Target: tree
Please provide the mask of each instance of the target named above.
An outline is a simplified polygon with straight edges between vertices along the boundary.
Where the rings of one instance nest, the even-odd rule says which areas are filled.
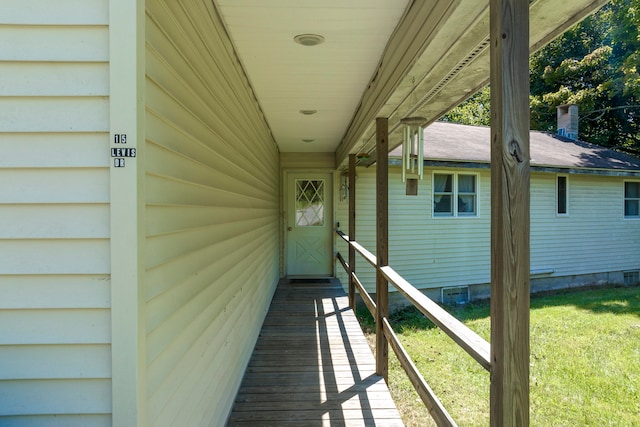
[[[532,55],[530,63],[531,111],[531,129],[547,131],[556,131],[556,106],[573,103],[580,107],[580,139],[610,147],[640,150],[640,16],[640,0],[612,0],[610,3],[569,30]],[[487,124],[489,103],[488,89],[486,88],[450,112],[442,119],[467,124]]]
[[[551,130],[555,128],[556,106],[566,104],[578,104],[580,111],[580,135],[582,139],[609,147],[640,148],[638,122],[640,86],[638,76],[638,57],[640,53],[639,24],[640,0],[614,0],[599,11],[554,40],[547,46],[531,57],[531,128],[541,130]]]
[[[633,96],[637,101],[640,95],[640,0],[618,0],[613,3],[618,6],[612,10],[612,38],[613,54],[618,60],[618,67],[622,74],[620,81],[616,83],[622,87],[622,94],[628,96]]]
[[[486,86],[474,94],[466,101],[453,109],[440,119],[443,121],[472,125],[483,126],[490,126],[490,91],[489,86]]]

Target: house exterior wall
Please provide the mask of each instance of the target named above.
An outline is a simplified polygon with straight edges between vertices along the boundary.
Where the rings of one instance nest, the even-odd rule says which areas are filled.
[[[419,183],[418,196],[407,196],[398,168],[389,167],[389,215],[390,265],[416,287],[427,290],[431,297],[439,298],[439,288],[466,285],[481,285],[471,292],[473,297],[488,297],[490,277],[490,170],[486,169],[425,168],[425,179]],[[640,220],[623,219],[623,177],[576,174],[568,175],[568,216],[556,216],[556,173],[531,173],[531,269],[535,273],[532,277],[532,290],[589,284],[593,284],[599,281],[622,282],[622,271],[640,270]],[[478,174],[479,192],[479,213],[477,217],[463,218],[433,218],[432,213],[432,175],[433,171],[472,173]],[[356,240],[375,253],[375,167],[357,169],[356,191],[357,209]],[[375,292],[375,277],[373,269],[358,255],[356,273],[370,292]],[[336,204],[336,218],[345,234],[348,229],[348,200],[338,200]],[[346,255],[348,246],[339,239],[336,246],[339,252]],[[341,282],[346,283],[347,277],[339,263],[336,268]]]
[[[461,284],[484,283],[489,282],[490,220],[490,201],[488,192],[490,177],[488,171],[477,171],[480,194],[478,218],[431,218],[431,169],[425,169],[425,179],[419,182],[418,196],[406,196],[399,168],[389,167],[389,264],[408,281],[419,288],[431,288]],[[356,192],[356,240],[375,254],[375,167],[357,169]],[[375,292],[375,271],[358,254],[356,266],[357,275],[370,292]],[[340,201],[337,207],[337,213],[343,232],[348,229],[347,201]],[[346,246],[339,243],[338,250],[346,254]],[[339,267],[338,271],[342,274],[343,268]],[[341,278],[344,284],[346,275]]]
[[[546,173],[533,173],[532,178],[532,194],[531,249],[532,269],[554,268],[553,276],[569,276],[600,273],[619,273],[625,270],[640,270],[640,221],[635,219],[624,219],[624,181],[629,178],[606,176],[584,175],[568,175],[568,216],[556,216],[556,196],[555,192],[556,174]],[[611,281],[617,280],[612,276]]]
[[[146,261],[145,299],[148,418],[151,425],[224,425],[279,278],[279,154],[224,29],[210,2],[196,2],[187,13],[178,1],[148,1],[146,23],[146,206]]]
[[[84,1],[64,0],[53,2],[30,0],[0,5],[0,183],[0,361],[0,425],[31,425],[64,426],[111,425],[111,342],[109,238],[110,234],[109,151],[109,17],[107,0]]]
[[[138,363],[119,352],[130,335],[121,333],[122,322],[112,320],[113,298],[112,269],[118,255],[111,240],[121,221],[112,219],[113,175],[125,172],[110,168],[110,133],[115,131],[110,102],[117,75],[137,73],[139,68],[113,68],[109,61],[115,49],[110,17],[115,10],[108,0],[54,2],[27,0],[0,7],[0,181],[11,185],[0,185],[0,403],[0,425],[111,426],[117,410],[119,421],[147,420],[150,425],[224,424],[279,276],[279,154],[224,30],[210,4],[197,6],[188,17],[176,2],[148,2],[146,66],[146,123],[132,119],[148,136],[136,159],[127,159],[129,170],[144,167],[143,184],[132,182],[121,191],[130,192],[132,187],[146,189],[143,211],[144,239],[136,240],[145,259],[140,282],[119,282],[119,289],[138,287],[145,300],[139,305],[141,322],[126,325],[133,330],[145,326],[139,341],[144,350],[125,353],[144,356],[143,374],[121,365]],[[121,410],[115,401],[138,395],[146,401]],[[116,369],[119,373],[118,387],[129,388],[123,397],[113,397]],[[123,382],[122,377],[128,370],[137,377]]]

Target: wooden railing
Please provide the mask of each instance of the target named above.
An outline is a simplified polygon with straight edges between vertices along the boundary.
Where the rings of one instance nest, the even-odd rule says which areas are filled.
[[[360,294],[363,301],[367,307],[372,316],[375,318],[376,314],[376,304],[368,293],[359,279],[353,271],[350,276],[354,282],[359,294]],[[345,270],[349,275],[349,266],[338,251],[337,257],[341,264]],[[350,299],[354,298],[354,295],[349,295]]]
[[[361,245],[340,231],[336,231],[337,235],[348,244],[350,249],[358,253],[379,272],[412,304],[450,337],[485,369],[490,371],[490,347],[489,343],[413,286],[389,266],[378,267],[376,256]],[[443,426],[456,426],[455,422],[420,373],[397,337],[387,317],[382,316],[382,332],[421,399],[438,425]],[[376,318],[376,304],[368,293],[355,273],[355,269],[346,262],[341,254],[337,252],[337,258],[345,270],[351,282],[355,283],[353,290],[350,286],[350,293],[356,289],[374,318]],[[376,354],[386,353],[386,349],[376,348]],[[355,301],[355,295],[349,294],[349,301]]]
[[[348,263],[340,256],[341,262],[349,274],[349,305],[354,308],[356,288],[364,296],[366,292],[355,275],[356,251],[376,270],[376,303],[368,296],[364,298],[376,321],[376,373],[388,379],[388,346],[392,347],[423,401],[439,425],[454,426],[454,422],[413,364],[395,335],[388,321],[388,283],[392,285],[486,369],[490,370],[490,426],[495,427],[527,427],[529,423],[529,361],[530,213],[529,74],[529,2],[514,0],[490,0],[490,79],[492,91],[491,108],[491,304],[491,345],[446,312],[406,281],[389,266],[389,179],[388,168],[389,136],[388,117],[376,117],[375,143],[375,231],[376,241],[375,256],[356,242],[356,153],[349,154],[349,186],[348,236],[340,235],[349,245]]]

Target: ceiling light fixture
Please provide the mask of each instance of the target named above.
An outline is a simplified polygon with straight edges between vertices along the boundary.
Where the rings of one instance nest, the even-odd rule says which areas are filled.
[[[323,43],[325,39],[323,36],[316,34],[301,34],[294,36],[294,41],[299,44],[305,46],[315,46]]]
[[[299,110],[299,112],[304,115],[312,115],[317,113],[317,110],[307,109],[306,109]]]

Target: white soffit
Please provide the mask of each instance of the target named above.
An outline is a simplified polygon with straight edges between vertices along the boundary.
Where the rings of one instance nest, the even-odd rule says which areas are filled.
[[[416,40],[428,40],[423,51],[418,52],[406,74],[400,77],[399,84],[381,96],[378,88],[384,89],[379,83],[373,82],[374,89],[366,94],[350,128],[336,154],[337,165],[345,165],[347,153],[370,152],[370,159],[375,159],[375,117],[387,117],[389,121],[389,145],[392,149],[401,143],[401,129],[400,122],[403,117],[418,116],[424,117],[428,123],[433,122],[489,81],[489,1],[437,0],[436,5],[459,2],[450,12],[442,14],[444,23],[428,39],[417,35]],[[529,0],[530,10],[530,44],[532,53],[605,4],[608,0]],[[409,16],[418,15],[420,23],[428,21],[433,14],[428,3],[413,2]],[[390,46],[400,46],[397,50],[403,51],[404,41],[393,37]],[[398,34],[413,33],[420,30],[408,29]],[[380,73],[386,72],[383,66]]]
[[[405,12],[409,0],[215,0],[215,1],[277,143],[282,152],[334,152],[344,135],[380,60],[389,39]],[[325,42],[316,46],[303,46],[294,42],[294,36],[307,33],[323,35]],[[318,110],[315,115],[302,115],[299,110]]]

